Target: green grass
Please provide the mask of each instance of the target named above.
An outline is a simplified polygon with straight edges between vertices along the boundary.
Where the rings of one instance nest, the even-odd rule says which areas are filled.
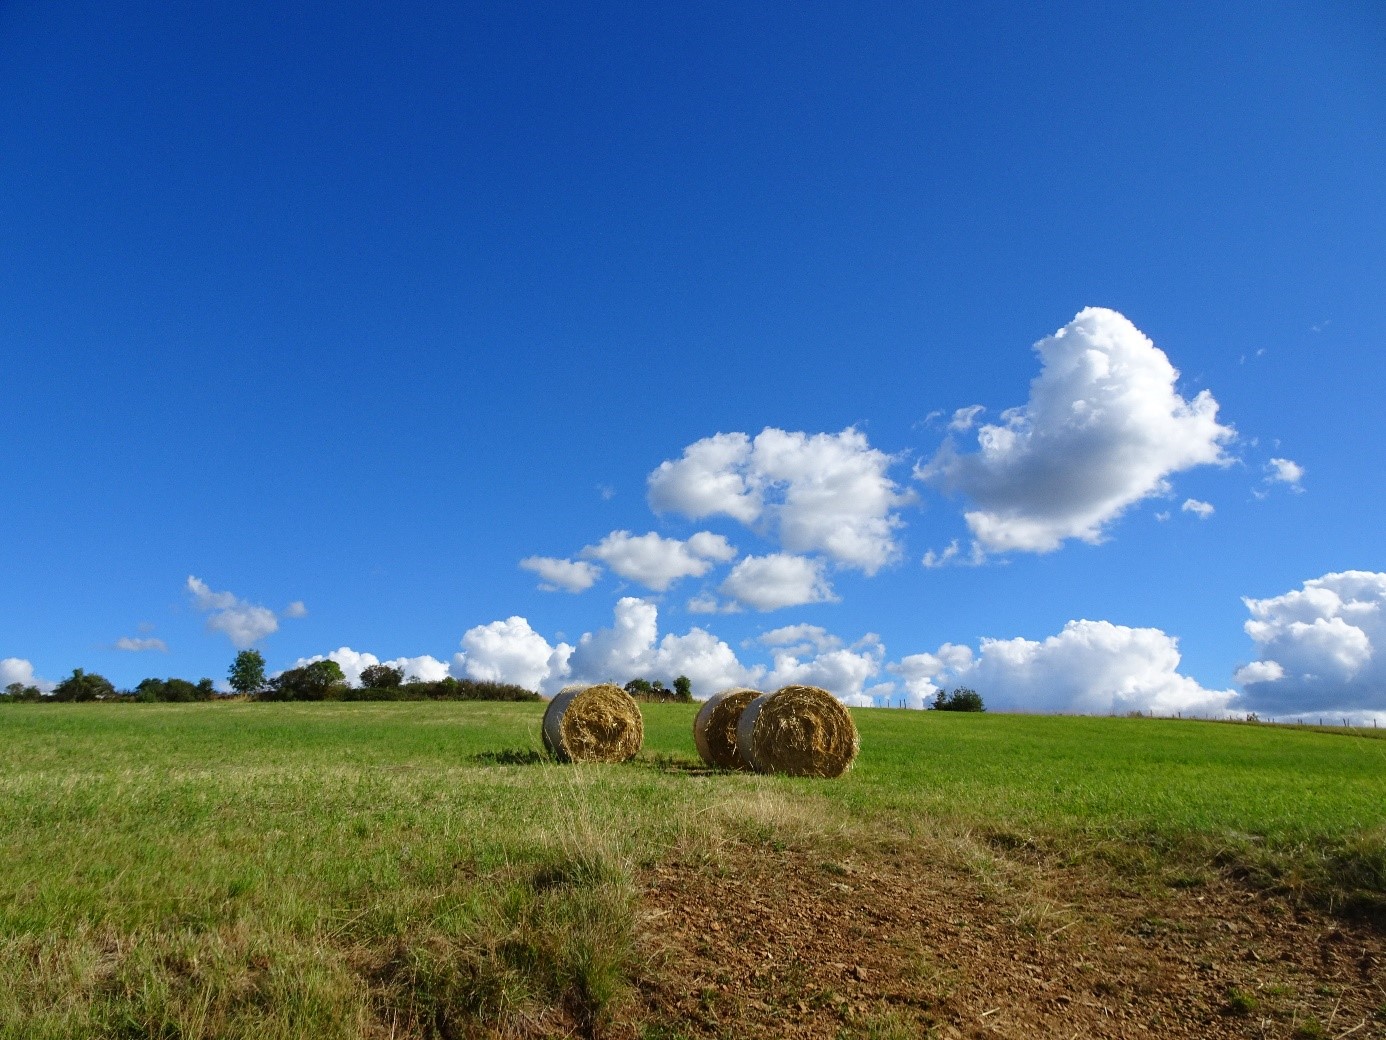
[[[835,783],[715,773],[699,770],[689,732],[696,705],[645,705],[646,749],[639,762],[621,767],[559,767],[538,756],[541,704],[423,703],[0,706],[0,980],[0,1037],[268,1037],[457,1036],[571,1030],[595,1036],[618,1007],[637,961],[633,950],[634,880],[641,867],[671,856],[713,856],[729,840],[826,842],[883,834],[907,843],[943,833],[974,835],[1003,851],[1016,848],[1144,872],[1227,869],[1319,904],[1375,912],[1386,894],[1386,741],[1308,730],[1141,719],[1071,718],[858,711],[863,750],[856,769]]]

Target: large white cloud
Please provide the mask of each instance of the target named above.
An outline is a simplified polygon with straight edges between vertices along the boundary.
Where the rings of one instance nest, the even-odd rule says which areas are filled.
[[[774,553],[766,556],[748,556],[739,561],[721,585],[719,591],[737,602],[761,611],[767,611],[819,602],[832,602],[836,600],[831,586],[825,575],[822,561],[783,553]]]
[[[263,606],[250,603],[229,592],[216,592],[195,576],[188,576],[186,587],[197,609],[210,614],[206,623],[209,629],[224,633],[238,649],[245,649],[278,629],[278,619],[273,611]]]
[[[667,634],[660,638],[658,631],[658,610],[655,604],[633,597],[625,597],[614,606],[612,627],[583,635],[571,657],[572,679],[591,682],[610,681],[623,683],[637,676],[671,683],[678,675],[686,675],[692,682],[696,697],[704,698],[726,687],[738,685],[754,685],[761,675],[760,670],[743,666],[730,646],[697,626],[684,635]]]
[[[1243,627],[1257,646],[1258,660],[1238,670],[1237,677],[1244,686],[1249,702],[1260,711],[1275,714],[1294,714],[1318,711],[1386,713],[1386,572],[1349,571],[1329,574],[1304,582],[1302,588],[1264,599],[1243,599],[1251,617]]]
[[[573,651],[573,646],[562,642],[552,645],[532,628],[525,617],[513,616],[508,619],[474,627],[464,634],[461,641],[463,652],[455,656],[455,665],[465,676],[481,681],[513,683],[536,691],[551,692],[561,685],[569,673],[568,660]]]
[[[791,684],[810,685],[829,690],[845,702],[855,706],[869,706],[876,703],[876,698],[891,693],[894,687],[886,683],[867,689],[866,683],[880,673],[885,651],[877,637],[870,634],[853,647],[841,647],[835,637],[813,633],[809,643],[777,647],[773,653],[773,666],[766,679],[766,687],[772,689]]]
[[[13,683],[36,687],[44,692],[50,692],[56,684],[52,681],[40,678],[35,675],[34,668],[30,660],[14,657],[0,659],[0,691]]]
[[[407,679],[414,678],[428,682],[436,682],[448,676],[450,671],[447,663],[431,656],[403,657],[382,661],[374,654],[367,652],[359,652],[344,646],[325,655],[316,655],[296,660],[291,667],[296,668],[325,659],[333,661],[339,665],[347,681],[354,686],[360,685],[362,672],[368,667],[380,664],[399,669]]]
[[[873,574],[900,555],[895,533],[903,524],[896,510],[912,499],[887,474],[893,458],[871,447],[865,435],[852,427],[837,434],[811,434],[767,428],[753,439],[744,433],[720,433],[688,446],[680,459],[665,461],[648,476],[648,501],[656,513],[676,512],[693,519],[722,515],[775,532],[783,548],[795,553],[824,552],[838,564]]]
[[[583,548],[582,555],[600,560],[622,577],[638,582],[655,591],[664,592],[675,582],[686,577],[702,577],[717,563],[726,562],[735,557],[736,551],[723,536],[704,531],[696,533],[686,541],[663,537],[653,532],[638,537],[623,529],[609,534],[600,543]]]
[[[546,591],[566,591],[572,593],[579,593],[591,587],[601,575],[601,568],[587,561],[576,561],[568,559],[538,556],[532,556],[521,560],[519,566],[537,574],[540,579],[539,589]]]
[[[1209,690],[1178,671],[1180,656],[1175,638],[1156,628],[1133,628],[1102,621],[1071,620],[1060,633],[1042,641],[982,639],[978,652],[959,644],[945,644],[933,653],[908,656],[888,668],[903,679],[910,701],[917,706],[926,704],[940,688],[971,687],[981,693],[988,708],[1049,713],[1118,714],[1138,710],[1170,715],[1177,713],[1226,714],[1237,695],[1234,690]]]
[[[963,454],[950,438],[927,464],[916,468],[916,476],[947,491],[963,494],[976,505],[964,515],[974,538],[985,551],[1051,552],[1068,539],[1098,542],[1106,526],[1133,503],[1168,490],[1168,477],[1197,465],[1225,463],[1223,445],[1236,437],[1233,428],[1217,423],[1218,404],[1206,389],[1187,401],[1176,390],[1178,373],[1165,354],[1120,313],[1102,308],[1087,308],[1056,333],[1034,345],[1043,367],[1031,384],[1028,404],[1002,413],[1000,424],[983,424],[977,432],[979,451]]]

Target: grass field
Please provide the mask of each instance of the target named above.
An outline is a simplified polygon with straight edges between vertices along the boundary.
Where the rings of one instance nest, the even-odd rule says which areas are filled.
[[[1366,734],[1161,720],[856,711],[863,751],[854,771],[835,783],[708,772],[695,759],[690,732],[695,705],[646,704],[646,747],[638,761],[625,766],[557,767],[538,754],[541,705],[472,703],[230,704],[206,705],[20,705],[0,707],[0,1037],[343,1037],[600,1034],[614,1023],[643,964],[636,940],[639,877],[663,863],[706,863],[720,871],[737,842],[831,850],[932,843],[1094,864],[1135,879],[1224,871],[1313,907],[1370,919],[1386,904],[1386,742]]]

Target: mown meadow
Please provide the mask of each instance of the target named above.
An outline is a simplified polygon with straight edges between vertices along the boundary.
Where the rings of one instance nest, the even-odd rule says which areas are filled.
[[[863,752],[847,777],[827,782],[706,771],[696,759],[690,734],[695,705],[645,704],[646,745],[637,761],[621,766],[558,766],[541,755],[539,703],[245,703],[195,705],[9,705],[0,710],[0,1037],[316,1037],[601,1035],[645,966],[635,935],[641,873],[670,860],[727,870],[726,850],[739,842],[866,846],[884,836],[894,844],[953,842],[1095,865],[1137,878],[1222,871],[1320,910],[1380,923],[1386,903],[1386,741],[1365,733],[1167,720],[856,710]]]

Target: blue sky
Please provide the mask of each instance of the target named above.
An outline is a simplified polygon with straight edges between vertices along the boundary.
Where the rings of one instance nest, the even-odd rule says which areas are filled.
[[[128,686],[149,675],[223,678],[239,644],[259,647],[274,670],[332,651],[347,665],[408,658],[415,672],[504,677],[551,689],[567,681],[686,671],[703,697],[725,682],[817,681],[856,703],[924,700],[936,685],[974,684],[994,705],[1026,710],[1386,713],[1380,349],[1386,325],[1386,14],[1369,2],[1112,5],[548,5],[167,5],[0,3],[0,481],[0,680],[53,680],[80,666]]]

